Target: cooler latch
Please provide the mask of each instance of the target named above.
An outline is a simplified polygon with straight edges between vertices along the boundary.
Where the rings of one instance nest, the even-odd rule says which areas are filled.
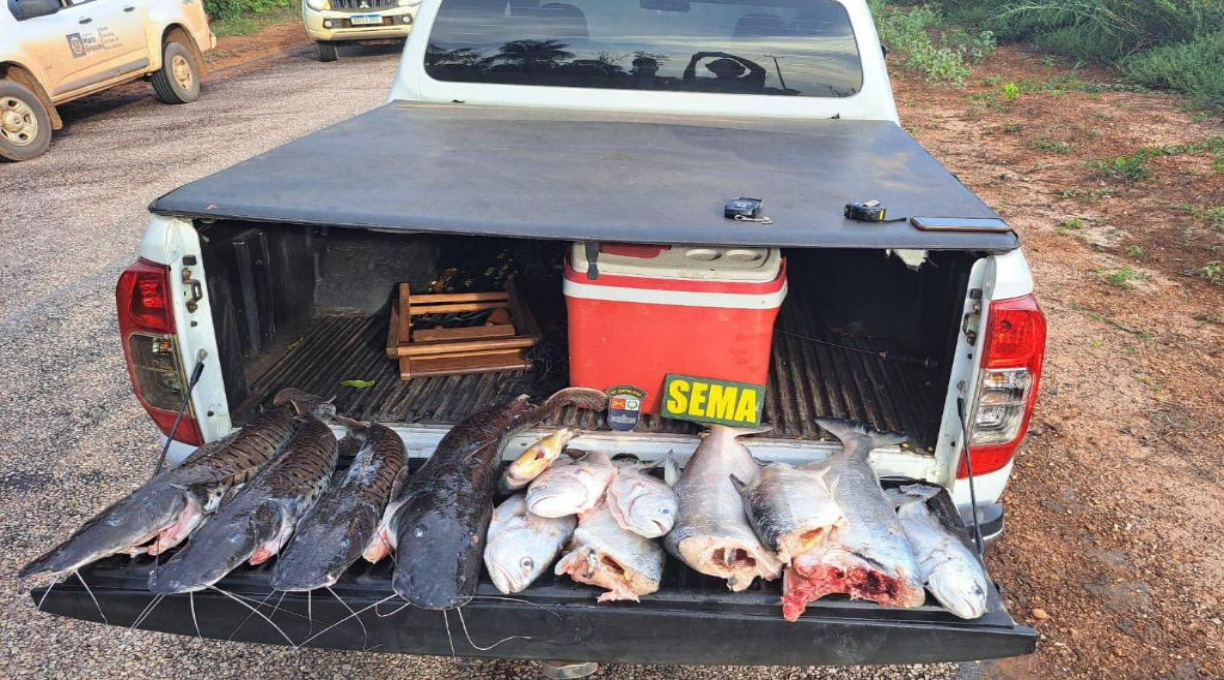
[[[587,262],[587,268],[586,275],[589,280],[596,280],[600,277],[597,262],[600,251],[600,243],[595,241],[586,241],[584,245]]]

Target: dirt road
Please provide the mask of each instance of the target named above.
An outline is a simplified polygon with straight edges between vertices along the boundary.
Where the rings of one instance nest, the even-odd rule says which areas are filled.
[[[1212,152],[1186,151],[1147,160],[1149,178],[1129,181],[1101,175],[1084,164],[1156,145],[1197,143],[1223,133],[1218,118],[1197,118],[1174,98],[1142,94],[1050,90],[1062,71],[1013,50],[1002,50],[980,70],[969,89],[935,87],[904,73],[897,82],[905,123],[932,152],[1011,220],[1024,236],[1052,331],[1035,433],[1020,458],[1009,500],[1009,532],[989,560],[1017,615],[1044,634],[1036,656],[993,664],[917,668],[764,670],[613,667],[601,677],[811,677],[1202,678],[1223,676],[1221,608],[1220,485],[1223,289],[1208,280],[1224,239],[1206,209],[1224,204],[1224,182],[1212,170]],[[152,197],[382,102],[399,54],[394,48],[370,48],[326,66],[311,60],[309,46],[289,27],[223,46],[202,100],[190,106],[165,107],[138,84],[66,107],[67,128],[44,158],[0,168],[0,431],[0,531],[8,548],[0,562],[0,678],[176,677],[521,677],[530,670],[521,664],[486,663],[456,668],[448,659],[288,650],[209,642],[52,619],[37,613],[13,579],[17,566],[141,479],[157,454],[154,428],[135,402],[115,340],[113,281],[134,256]],[[1025,81],[1027,90],[1014,101],[999,94],[1001,82]]]

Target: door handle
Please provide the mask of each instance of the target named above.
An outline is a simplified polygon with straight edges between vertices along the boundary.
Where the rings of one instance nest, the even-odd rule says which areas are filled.
[[[132,12],[135,10],[135,6],[126,6],[123,11],[126,12]]]
[[[92,18],[88,17],[84,17],[79,20],[78,24],[86,24],[91,23],[92,19]]]

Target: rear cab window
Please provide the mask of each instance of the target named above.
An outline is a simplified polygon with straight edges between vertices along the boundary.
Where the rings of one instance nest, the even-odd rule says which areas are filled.
[[[850,19],[843,5],[833,0],[571,0],[565,3],[516,0],[445,0],[437,11],[425,57],[425,72],[439,81],[560,87],[838,98],[853,96],[863,87],[863,70]]]

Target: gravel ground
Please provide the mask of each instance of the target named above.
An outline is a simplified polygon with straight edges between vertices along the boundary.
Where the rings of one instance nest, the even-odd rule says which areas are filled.
[[[276,648],[198,640],[57,619],[36,612],[14,572],[94,512],[140,483],[157,457],[156,431],[133,397],[116,339],[113,287],[118,275],[134,258],[147,217],[144,206],[163,192],[382,103],[399,55],[395,48],[366,47],[329,66],[310,60],[308,47],[300,47],[257,63],[219,71],[206,82],[204,95],[196,104],[174,107],[156,103],[147,84],[132,85],[65,107],[66,129],[56,136],[49,154],[28,163],[0,166],[0,430],[11,433],[0,444],[0,533],[7,547],[0,562],[0,678],[95,678],[129,675],[155,678],[410,677],[531,677],[531,665],[503,662],[457,664],[450,659]],[[864,668],[860,669],[748,669],[615,666],[601,670],[599,678],[737,678],[748,677],[937,678],[990,675],[988,665]]]

